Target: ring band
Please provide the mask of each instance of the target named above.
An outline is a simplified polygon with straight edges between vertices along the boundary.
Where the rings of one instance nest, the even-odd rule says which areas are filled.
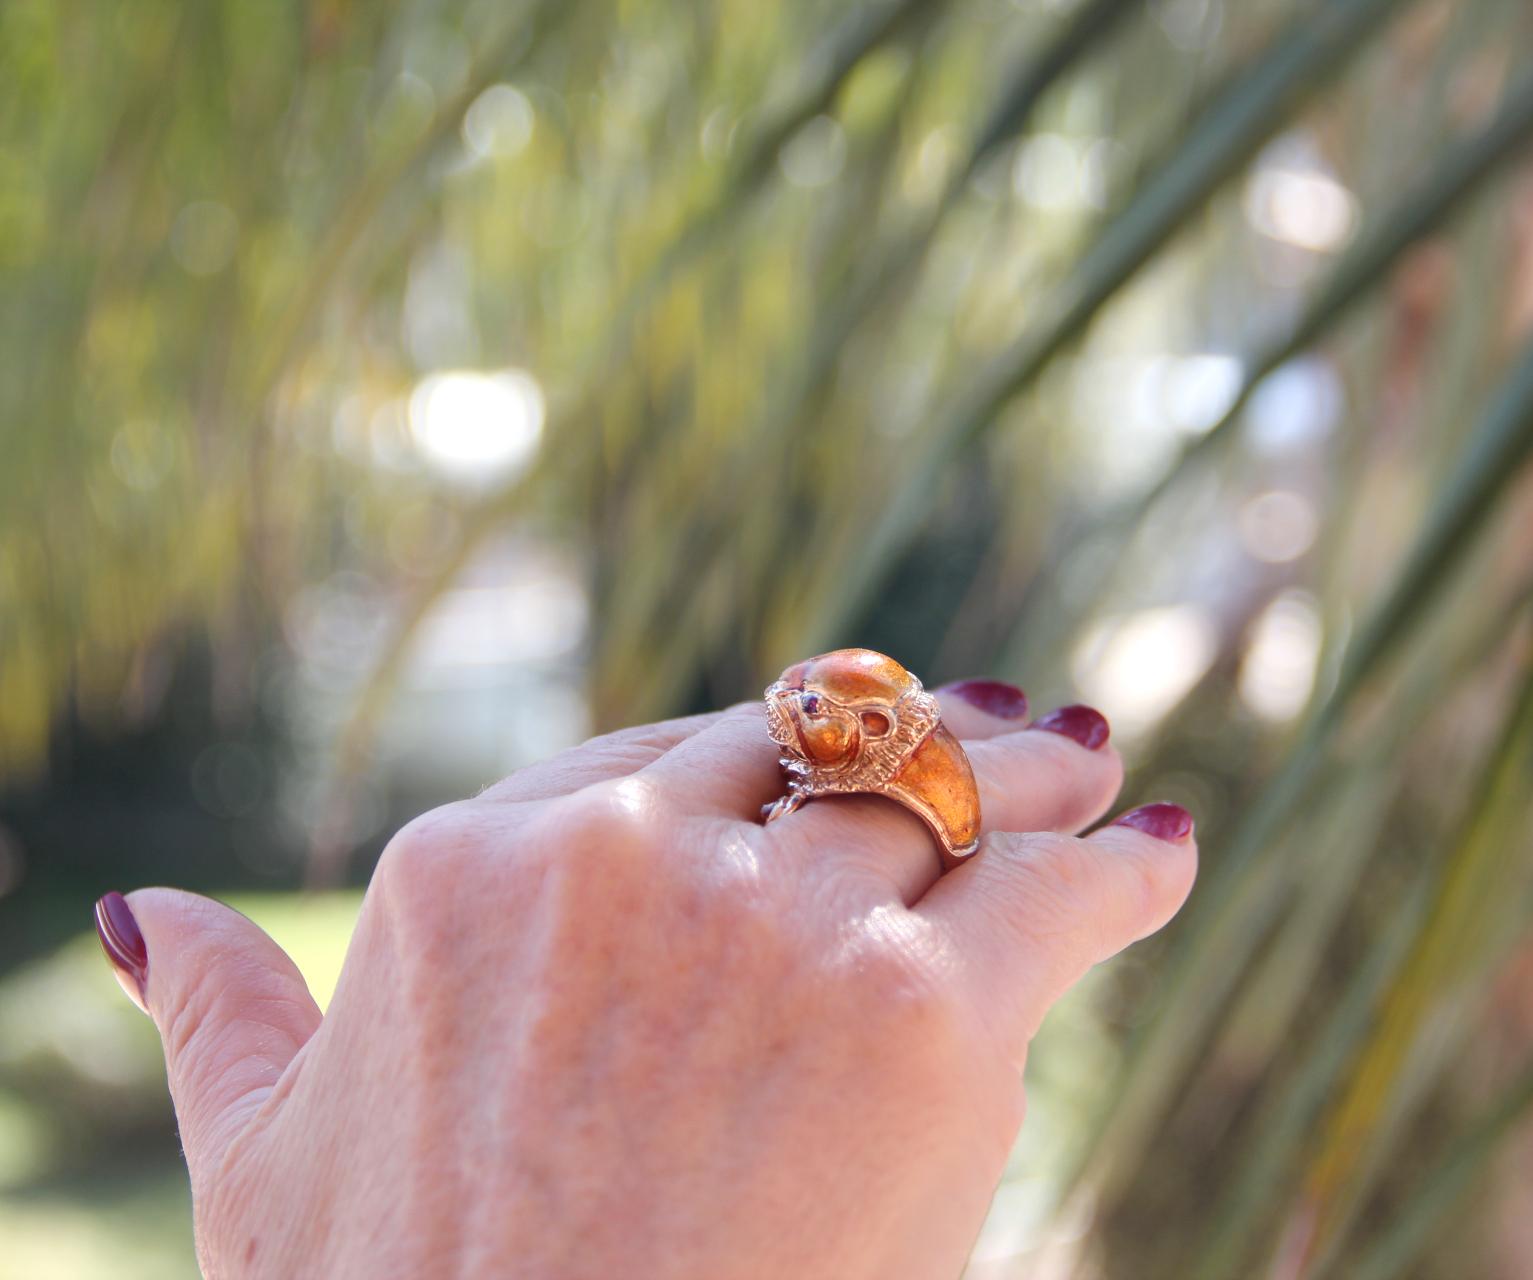
[[[873,650],[839,649],[790,666],[765,692],[769,734],[782,750],[780,762],[789,779],[787,794],[762,809],[764,823],[790,814],[809,800],[827,795],[862,793],[883,795],[904,805],[923,819],[939,845],[944,870],[949,870],[977,851],[980,831],[980,802],[972,768],[960,741],[941,723],[939,705],[918,679],[895,660]]]

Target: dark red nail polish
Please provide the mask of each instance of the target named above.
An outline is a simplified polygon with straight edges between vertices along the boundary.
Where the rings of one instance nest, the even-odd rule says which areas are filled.
[[[1025,718],[1028,711],[1028,700],[1023,690],[1009,683],[987,679],[969,679],[942,686],[941,691],[955,695],[988,714],[1002,719],[1017,720]]]
[[[1153,803],[1133,810],[1115,819],[1111,825],[1122,825],[1142,831],[1157,839],[1170,842],[1180,842],[1190,837],[1194,828],[1194,819],[1187,810],[1178,805],[1166,803]]]
[[[1086,705],[1074,704],[1051,711],[1033,723],[1032,728],[1044,730],[1062,735],[1091,750],[1098,750],[1107,743],[1110,733],[1108,721],[1100,712]]]
[[[127,902],[121,894],[113,891],[99,899],[95,907],[95,919],[100,941],[104,951],[123,981],[131,982],[131,990],[125,982],[125,988],[142,1006],[147,974],[148,955],[143,937]]]

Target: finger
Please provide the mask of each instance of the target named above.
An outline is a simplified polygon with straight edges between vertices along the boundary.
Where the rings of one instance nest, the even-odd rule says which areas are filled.
[[[1090,707],[1071,707],[1042,717],[1033,728],[964,743],[979,793],[982,833],[1005,831],[1079,832],[1101,817],[1117,794],[1122,782],[1122,759],[1108,741],[1108,722]],[[915,814],[890,798],[848,795],[814,801],[770,828],[818,857],[833,850],[845,872],[868,875],[890,887],[906,904],[916,901],[940,875],[941,865],[932,834]]]
[[[1030,728],[973,744],[967,749],[981,797],[983,831],[1054,831],[1073,834],[1102,818],[1122,786],[1123,760],[1110,742],[1107,720],[1090,707],[1072,707],[1048,714]]]
[[[1026,694],[1015,685],[988,679],[969,679],[941,686],[933,691],[941,709],[942,722],[961,740],[988,738],[1026,727],[1029,707]]]
[[[757,700],[731,705],[709,726],[681,741],[639,772],[642,777],[674,800],[683,811],[694,814],[727,817],[756,823],[762,806],[784,793],[785,784],[779,762],[779,749],[768,734],[764,703]]]
[[[1052,833],[989,836],[979,856],[940,879],[914,908],[938,927],[961,960],[969,991],[979,1007],[991,1016],[1006,1048],[1020,1064],[1026,1046],[1049,1007],[1091,967],[1163,926],[1178,910],[1191,889],[1197,862],[1192,816],[1178,806],[1160,804],[1134,810],[1083,840]]]
[[[627,728],[599,736],[547,759],[524,767],[484,790],[479,798],[507,802],[538,800],[572,793],[584,786],[635,773],[687,738],[713,724],[724,713],[715,711]]]
[[[157,888],[104,896],[96,906],[98,933],[121,986],[155,1022],[162,1038],[170,1090],[195,1190],[219,1168],[224,1152],[319,1025],[322,1018],[297,967],[268,935],[240,913],[207,898],[171,889]]]
[[[595,740],[565,756],[585,755],[587,748],[601,748],[600,754],[593,752],[588,760],[563,762],[560,756],[548,762],[548,782],[557,787],[531,797],[529,783],[542,784],[545,777],[525,778],[525,769],[485,793],[495,798],[540,798],[544,795],[568,793],[587,783],[634,773],[680,743],[716,723],[725,712],[713,712],[623,731]],[[1013,685],[987,680],[969,680],[936,690],[944,721],[960,738],[986,738],[1018,728],[1025,724],[1028,706],[1025,692]],[[781,793],[785,783],[775,762],[779,753],[774,745],[769,750],[773,764],[763,771],[759,763],[764,754],[750,745],[745,774],[765,788],[759,801],[763,805]],[[758,719],[764,728],[764,714]],[[758,705],[741,703],[738,707]]]

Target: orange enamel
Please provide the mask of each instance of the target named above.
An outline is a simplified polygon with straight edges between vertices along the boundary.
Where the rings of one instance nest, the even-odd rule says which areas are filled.
[[[980,816],[977,788],[969,760],[959,740],[944,726],[940,725],[921,744],[893,780],[892,790],[906,796],[928,821],[940,827],[947,844],[955,849],[977,841],[980,832]]]
[[[789,796],[766,809],[767,821],[784,816],[814,796],[857,791],[884,795],[915,811],[929,826],[941,849],[947,869],[975,851],[980,831],[980,803],[972,768],[960,741],[940,723],[938,706],[913,674],[891,657],[868,649],[840,649],[791,665],[767,692],[774,738],[785,748],[783,763],[792,775]]]

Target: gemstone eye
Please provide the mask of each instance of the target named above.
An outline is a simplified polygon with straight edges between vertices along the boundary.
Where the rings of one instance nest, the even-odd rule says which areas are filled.
[[[890,731],[891,725],[890,718],[882,712],[874,711],[864,711],[860,718],[863,726],[871,736],[882,736]]]
[[[811,693],[802,698],[801,707],[804,713],[811,716],[818,714],[820,707],[820,699],[817,694]]]

